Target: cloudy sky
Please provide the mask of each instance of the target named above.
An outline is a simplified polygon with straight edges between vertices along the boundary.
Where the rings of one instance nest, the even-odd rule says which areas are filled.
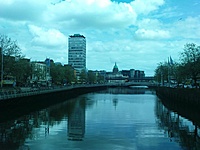
[[[87,68],[91,70],[102,70],[111,71],[116,61],[119,70],[132,69],[144,70],[147,76],[154,75],[154,70],[159,62],[167,61],[167,57],[171,56],[173,60],[178,61],[180,54],[183,50],[183,46],[187,43],[194,43],[200,46],[200,4],[199,0],[0,0],[0,34],[6,35],[17,41],[24,55],[34,61],[39,61],[44,60],[48,57],[52,59],[56,62],[60,62],[64,64],[68,64],[68,39],[69,35],[80,33],[85,36],[87,41]]]

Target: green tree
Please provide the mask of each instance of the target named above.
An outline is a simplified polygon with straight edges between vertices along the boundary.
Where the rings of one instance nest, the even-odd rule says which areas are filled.
[[[160,62],[155,70],[155,80],[159,83],[161,83],[161,85],[164,85],[164,81],[167,81],[168,83],[169,68],[169,64],[167,62],[161,63],[163,62]]]
[[[23,83],[25,84],[29,82],[28,79],[29,81],[29,76],[30,78],[32,74],[32,70],[31,66],[30,61],[31,60],[23,58],[21,59],[20,59],[16,61],[15,62],[12,66],[11,73],[15,75],[16,77],[17,82]]]
[[[86,70],[83,69],[80,74],[79,76],[79,80],[82,84],[83,83],[87,81],[87,74]]]
[[[75,78],[74,70],[72,66],[68,65],[67,65],[63,67],[65,68],[65,74],[67,83],[72,84],[70,83],[75,82],[76,79]]]
[[[96,75],[93,71],[89,70],[87,74],[88,77],[87,80],[89,83],[96,83],[97,80]]]
[[[50,72],[52,78],[52,82],[55,84],[59,84],[62,85],[63,84],[63,80],[66,79],[64,67],[60,64],[51,63]]]
[[[4,35],[0,35],[0,40],[1,56],[3,57],[0,57],[0,63],[2,64],[3,61],[3,71],[4,75],[11,75],[12,69],[14,67],[12,67],[15,62],[16,58],[20,58],[21,56],[21,50],[17,44],[17,42],[12,40],[12,39]]]
[[[1,65],[3,61],[3,72],[4,76],[9,75],[16,77],[17,82],[21,82],[25,83],[31,75],[31,70],[30,61],[29,59],[25,59],[21,52],[21,50],[17,44],[17,41],[13,41],[12,39],[7,36],[3,35],[0,35],[0,46],[1,50],[0,52],[2,57],[0,57],[0,63]]]
[[[198,85],[196,84],[197,82],[197,77],[200,73],[200,46],[195,45],[197,44],[191,43],[187,43],[189,44],[184,45],[184,49],[182,50],[184,50],[181,54],[180,61],[181,59],[182,70],[183,68],[182,72],[185,74],[183,75],[189,77],[187,78],[192,78],[194,82],[195,85]]]

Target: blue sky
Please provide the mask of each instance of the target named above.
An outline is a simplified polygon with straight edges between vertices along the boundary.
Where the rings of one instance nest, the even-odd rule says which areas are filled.
[[[200,4],[199,0],[133,0],[135,1],[127,0],[122,1],[114,0],[58,0],[44,0],[40,1],[30,0],[0,0],[0,34],[4,34],[10,37],[14,40],[17,40],[22,52],[25,56],[33,61],[37,60],[39,61],[44,60],[48,56],[56,62],[60,62],[64,64],[68,64],[68,39],[69,35],[79,33],[85,35],[87,42],[87,68],[93,70],[102,70],[111,71],[116,61],[120,71],[121,69],[133,69],[144,70],[147,75],[154,75],[154,70],[159,62],[167,61],[167,57],[171,56],[174,61],[179,61],[180,54],[183,50],[183,46],[187,43],[194,43],[200,46]]]

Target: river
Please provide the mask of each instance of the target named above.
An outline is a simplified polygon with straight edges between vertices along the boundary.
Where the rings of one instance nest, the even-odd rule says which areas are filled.
[[[33,112],[14,119],[5,121],[0,123],[0,149],[11,150],[9,149],[30,150],[81,150],[147,150],[151,149],[156,150],[171,150],[194,149],[198,149],[199,132],[199,128],[187,119],[177,113],[170,110],[164,106],[153,90],[146,89],[126,88],[111,88],[107,90],[93,93],[89,93],[44,109]]]

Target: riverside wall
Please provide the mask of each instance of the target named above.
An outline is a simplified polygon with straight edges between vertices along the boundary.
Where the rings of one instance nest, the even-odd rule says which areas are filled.
[[[61,102],[66,101],[84,94],[97,91],[105,90],[108,87],[103,85],[101,86],[84,86],[65,88],[52,90],[44,91],[37,91],[36,93],[32,92],[24,93],[20,93],[19,95],[3,99],[0,100],[0,122],[4,120],[10,119],[9,118],[9,116],[12,117],[20,116],[31,112],[45,108],[51,105],[57,104]]]
[[[187,105],[193,107],[199,107],[200,109],[200,89],[196,89],[182,88],[173,88],[163,87],[159,87],[157,88],[156,89],[156,94],[160,97],[170,102],[176,102],[180,104],[181,105]]]
[[[176,112],[182,116],[189,119],[190,120],[195,124],[199,126],[200,126],[200,121],[199,117],[200,111],[200,89],[196,89],[180,88],[173,88],[163,87],[160,87],[156,88],[156,93],[159,98],[162,102],[168,109],[173,111]]]

